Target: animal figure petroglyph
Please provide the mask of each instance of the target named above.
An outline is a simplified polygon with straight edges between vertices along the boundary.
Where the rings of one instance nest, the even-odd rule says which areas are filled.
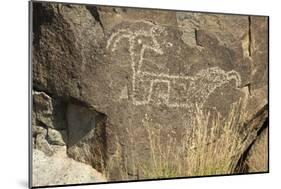
[[[195,76],[189,76],[173,75],[165,73],[155,73],[151,71],[146,71],[142,69],[145,51],[151,51],[162,57],[164,53],[157,37],[160,35],[165,35],[167,34],[164,27],[148,22],[144,22],[150,26],[150,29],[133,31],[128,29],[120,29],[109,37],[107,44],[107,49],[109,49],[113,52],[117,50],[117,45],[122,40],[127,39],[129,43],[129,51],[131,59],[130,61],[132,70],[132,100],[134,105],[143,105],[152,104],[157,105],[164,104],[169,107],[187,108],[194,111],[196,103],[200,109],[204,104],[210,95],[215,89],[233,80],[235,81],[236,87],[240,86],[241,80],[239,73],[233,70],[227,72],[218,67],[213,67],[200,70]],[[141,48],[137,50],[138,44],[141,44]],[[147,38],[150,40],[143,41],[142,38]],[[168,43],[166,45],[172,46],[174,44]]]

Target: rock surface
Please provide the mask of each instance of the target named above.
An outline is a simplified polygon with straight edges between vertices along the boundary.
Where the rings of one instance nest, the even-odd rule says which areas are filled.
[[[42,134],[40,134],[36,136],[35,140],[35,144],[34,148],[40,150],[46,154],[48,156],[52,156],[53,154],[53,150],[50,144],[48,143],[46,139],[46,135]]]
[[[101,114],[95,111],[83,106],[75,104],[69,104],[67,109],[68,127],[68,147],[67,151],[68,155],[74,159],[91,165],[101,171],[103,166],[101,162],[105,160],[105,153],[104,155],[106,141],[105,138],[105,127],[104,123],[105,119],[104,115]]]
[[[90,166],[76,161],[66,156],[66,149],[62,146],[54,155],[50,157],[45,155],[42,151],[34,149],[33,152],[33,186],[43,186],[58,185],[73,184],[86,183],[101,182],[105,182],[106,180],[102,175]]]
[[[33,104],[36,115],[36,119],[38,123],[39,121],[41,125],[48,127],[54,127],[53,124],[53,114],[52,116],[53,111],[52,100],[48,95],[43,92],[34,92],[33,97]]]
[[[249,153],[246,160],[247,167],[249,172],[267,172],[269,168],[268,165],[268,129],[266,128],[267,129],[263,130],[259,136],[253,144],[253,145],[249,151]]]
[[[66,131],[60,131],[53,129],[48,129],[48,131],[47,140],[48,140],[50,144],[56,145],[60,145],[62,146],[66,145],[67,135]]]
[[[248,149],[268,116],[268,83],[268,18],[257,16],[240,16],[140,9],[102,7],[33,2],[34,15],[33,36],[33,89],[40,92],[35,94],[34,98],[37,124],[59,130],[67,130],[67,154],[74,159],[91,165],[98,169],[110,165],[117,153],[120,161],[114,161],[121,166],[132,179],[142,178],[134,163],[147,164],[149,156],[149,136],[144,125],[149,118],[149,125],[161,128],[161,140],[165,141],[166,133],[172,133],[176,141],[182,141],[184,130],[194,131],[196,109],[214,112],[224,116],[228,115],[233,104],[242,99],[245,107],[242,113],[244,121],[236,137],[241,139],[241,151],[237,152],[234,162],[238,161],[240,155]],[[109,178],[116,181],[122,178],[120,169],[116,168],[110,172]]]

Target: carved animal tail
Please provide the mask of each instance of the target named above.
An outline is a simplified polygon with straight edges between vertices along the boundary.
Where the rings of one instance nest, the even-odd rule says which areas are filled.
[[[236,81],[236,86],[237,88],[241,87],[241,78],[238,72],[237,72],[233,70],[229,72],[227,72],[227,77],[229,81],[233,79],[234,80]]]
[[[127,38],[130,39],[133,35],[133,33],[131,31],[123,29],[121,29],[111,35],[109,38],[107,42],[106,49],[111,49],[111,51],[115,51],[118,43],[120,41],[123,39]]]

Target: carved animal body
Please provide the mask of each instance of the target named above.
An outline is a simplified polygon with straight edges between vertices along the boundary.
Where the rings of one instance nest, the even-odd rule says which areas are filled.
[[[215,89],[233,80],[235,81],[236,87],[240,86],[241,81],[239,73],[233,70],[227,72],[218,67],[213,67],[200,70],[195,76],[188,76],[172,75],[164,73],[155,73],[151,71],[146,71],[142,69],[145,51],[152,51],[160,56],[163,55],[163,51],[157,39],[157,35],[160,33],[166,32],[164,27],[153,24],[149,22],[145,23],[151,25],[149,30],[143,30],[133,31],[126,29],[121,29],[111,35],[107,42],[107,49],[111,49],[112,52],[116,51],[118,43],[123,39],[127,39],[129,42],[129,51],[131,59],[132,77],[132,99],[134,105],[145,105],[150,104],[159,105],[164,104],[169,107],[183,108],[187,108],[191,111],[193,111],[196,105],[200,108],[204,105],[210,94],[214,92]],[[138,44],[141,44],[141,48],[136,51]],[[148,38],[149,40],[142,41],[143,38]]]

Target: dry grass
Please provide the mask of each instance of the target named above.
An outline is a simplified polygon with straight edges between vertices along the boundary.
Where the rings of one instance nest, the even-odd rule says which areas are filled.
[[[240,129],[244,121],[243,114],[243,107],[241,106],[241,102],[233,105],[232,106],[229,113],[224,119],[220,114],[216,113],[212,116],[212,120],[209,112],[205,115],[202,110],[198,110],[196,116],[196,125],[195,129],[191,133],[191,140],[192,146],[186,148],[186,152],[185,161],[189,163],[185,174],[188,176],[201,175],[205,175],[228,174],[233,173],[238,161],[239,156],[243,150],[243,142],[240,136]]]
[[[121,147],[119,143],[118,144],[117,142],[115,151],[113,155],[109,157],[109,159],[105,161],[106,158],[104,157],[100,158],[102,159],[102,172],[108,180],[112,180],[112,174],[117,174],[119,178],[119,180],[127,180],[129,179],[128,170],[127,171],[128,164],[124,165],[124,162],[122,156],[122,152]],[[116,135],[116,141],[119,141],[118,137]]]
[[[198,108],[195,116],[194,123],[192,128],[186,126],[184,137],[179,141],[170,133],[165,137],[165,145],[161,139],[161,125],[157,125],[146,115],[143,121],[143,127],[148,135],[149,151],[147,163],[138,163],[144,161],[139,161],[133,147],[124,157],[131,157],[132,160],[121,158],[122,149],[118,144],[115,153],[111,158],[104,172],[110,173],[114,168],[119,170],[122,180],[130,179],[128,175],[128,167],[133,165],[133,172],[142,175],[140,178],[149,179],[156,178],[179,177],[194,176],[207,175],[226,174],[233,173],[243,149],[243,142],[239,136],[241,127],[245,120],[243,116],[244,106],[242,100],[240,101],[232,105],[227,116],[223,117],[217,111],[205,112]],[[128,135],[131,145],[137,142],[133,135]]]

